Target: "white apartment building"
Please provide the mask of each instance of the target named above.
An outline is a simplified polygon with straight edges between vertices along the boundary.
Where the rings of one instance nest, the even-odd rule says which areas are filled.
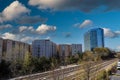
[[[2,58],[2,57],[3,45],[3,40],[4,39],[0,38],[0,63]]]
[[[82,44],[73,44],[72,43],[71,48],[72,55],[75,55],[77,53],[82,53]]]
[[[43,57],[43,56],[47,58],[54,56],[57,52],[56,47],[58,46],[56,44],[49,40],[45,39],[46,40],[34,40],[32,43],[32,55],[35,57]]]

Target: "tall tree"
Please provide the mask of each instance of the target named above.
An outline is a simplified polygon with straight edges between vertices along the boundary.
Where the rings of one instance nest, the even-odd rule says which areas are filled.
[[[31,54],[28,52],[27,51],[24,58],[23,67],[23,71],[25,74],[32,73],[34,67]]]
[[[92,51],[94,51],[94,53],[99,55],[99,57],[100,55],[102,59],[106,59],[110,58],[111,54],[111,51],[107,48],[96,48]]]
[[[83,53],[83,60],[86,61],[93,61],[94,60],[94,56],[93,52],[89,51],[85,51],[87,52]]]

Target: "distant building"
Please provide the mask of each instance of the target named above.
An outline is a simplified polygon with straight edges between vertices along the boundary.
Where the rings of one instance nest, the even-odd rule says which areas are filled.
[[[97,29],[92,29],[85,33],[84,37],[84,41],[85,51],[90,51],[97,47],[104,47],[104,32],[102,28],[95,28]]]
[[[3,49],[3,40],[4,39],[0,38],[0,62],[1,62]]]
[[[57,51],[57,45],[51,41],[49,40],[34,40],[32,43],[32,55],[35,57],[43,57],[43,56],[48,58],[53,56],[56,55]]]
[[[73,44],[72,43],[71,48],[72,55],[75,55],[77,53],[82,53],[82,44]]]
[[[59,54],[60,58],[64,58],[64,59],[70,56],[71,54],[71,45],[65,44],[60,44],[59,47]]]
[[[22,42],[10,40],[9,39],[5,39],[3,42],[3,53],[2,51],[3,57],[2,55],[3,59],[5,59],[7,61],[19,60],[23,60],[26,53],[29,52],[30,52],[30,45]]]

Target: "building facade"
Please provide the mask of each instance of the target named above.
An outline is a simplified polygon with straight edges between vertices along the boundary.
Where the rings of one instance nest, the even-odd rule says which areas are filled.
[[[104,47],[104,32],[102,28],[95,28],[97,29],[92,29],[85,33],[84,38],[84,43],[85,51],[90,51],[94,49],[95,48],[100,47],[98,48]]]
[[[59,51],[59,56],[62,58],[66,58],[70,56],[71,54],[71,45],[67,44],[60,44],[59,46],[59,50],[58,53]]]
[[[3,49],[3,40],[4,39],[0,38],[0,62],[1,62]]]
[[[51,41],[49,40],[34,40],[32,43],[32,55],[35,57],[43,57],[43,56],[47,58],[51,57],[55,55],[56,55],[57,51],[57,45]]]
[[[71,48],[72,55],[75,55],[77,53],[82,53],[82,44],[73,44],[72,43]]]
[[[23,60],[26,53],[29,52],[30,52],[30,45],[29,44],[17,41],[9,40],[10,39],[5,39],[3,42],[4,46],[3,44],[3,53],[2,51],[3,56],[2,56],[4,60],[8,61],[19,60]]]

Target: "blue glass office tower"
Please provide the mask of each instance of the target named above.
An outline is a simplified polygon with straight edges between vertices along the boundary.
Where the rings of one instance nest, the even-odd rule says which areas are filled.
[[[85,33],[84,37],[84,41],[85,51],[91,51],[95,48],[100,47],[98,48],[103,47],[104,47],[104,32],[102,28],[94,28],[96,29],[92,29]]]

